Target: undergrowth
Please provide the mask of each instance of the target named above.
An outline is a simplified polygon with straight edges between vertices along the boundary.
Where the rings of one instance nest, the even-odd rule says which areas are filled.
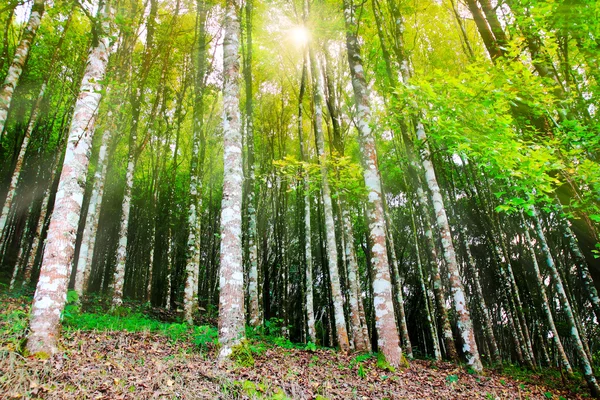
[[[76,295],[69,291],[68,303],[63,314],[63,328],[67,331],[115,331],[138,332],[151,332],[158,333],[167,337],[173,342],[185,341],[192,342],[202,350],[207,350],[217,345],[218,333],[216,328],[207,325],[199,326],[193,326],[183,323],[167,323],[150,318],[139,311],[133,311],[125,307],[118,307],[111,311],[106,313],[82,312]]]
[[[566,374],[555,368],[550,368],[546,367],[534,371],[528,368],[510,364],[505,364],[503,368],[503,374],[524,383],[529,384],[539,385],[540,383],[549,388],[556,389],[567,389],[573,393],[579,394],[583,395],[588,392],[587,385],[579,372],[575,372],[573,377],[569,378]]]

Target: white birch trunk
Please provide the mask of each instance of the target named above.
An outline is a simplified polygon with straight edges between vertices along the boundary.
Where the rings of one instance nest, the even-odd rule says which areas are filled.
[[[322,177],[322,186],[323,208],[325,223],[327,257],[333,306],[335,327],[339,347],[342,352],[349,352],[349,342],[343,306],[343,299],[338,268],[338,259],[332,203],[328,175],[327,161],[324,149],[324,142],[322,126],[322,85],[320,71],[317,60],[314,54],[312,47],[309,46],[309,52],[310,64],[313,86],[313,94],[315,113],[315,129],[317,152],[319,159]]]
[[[479,355],[471,319],[467,304],[452,240],[447,216],[445,210],[444,204],[431,159],[429,146],[423,125],[420,122],[417,127],[417,138],[421,141],[422,145],[421,155],[427,184],[429,188],[434,209],[436,216],[438,228],[440,233],[444,256],[447,266],[450,281],[451,291],[454,301],[454,306],[457,316],[457,324],[463,343],[462,349],[467,361],[467,364],[477,372],[481,372],[483,368]]]
[[[103,11],[100,16],[102,23],[102,31],[95,46],[90,52],[78,99],[75,105],[62,171],[56,196],[55,205],[48,232],[47,245],[45,249],[39,278],[31,310],[30,333],[28,337],[27,348],[31,354],[40,353],[54,354],[57,350],[57,342],[60,325],[60,317],[65,305],[71,262],[73,257],[77,230],[83,197],[92,141],[93,129],[103,88],[102,84],[107,66],[110,46],[109,19]]]
[[[86,289],[92,260],[101,204],[102,203],[104,184],[106,178],[107,162],[107,149],[111,134],[110,130],[105,130],[103,134],[97,162],[97,167],[94,176],[94,184],[91,195],[85,222],[76,268],[76,274],[74,286],[75,291],[81,296]]]
[[[550,271],[558,297],[569,326],[572,340],[573,340],[575,349],[582,367],[584,376],[589,386],[593,396],[600,396],[600,388],[594,374],[591,363],[585,350],[577,325],[571,304],[565,290],[560,276],[546,240],[541,223],[535,208],[531,206],[530,211],[534,219],[536,232],[546,260],[546,263]]]
[[[0,139],[2,138],[5,127],[8,114],[14,92],[25,65],[33,42],[41,22],[45,7],[44,0],[34,0],[29,18],[19,44],[17,48],[12,62],[8,70],[7,74],[0,90]]]
[[[125,189],[122,205],[118,245],[117,250],[116,265],[113,277],[113,295],[112,302],[113,306],[118,306],[122,304],[123,300],[123,293],[127,250],[129,217],[131,208],[132,192],[134,178],[135,162],[135,150],[130,147],[135,146],[136,142],[135,138],[131,140],[129,152],[126,176]]]
[[[411,224],[415,247],[415,254],[420,284],[426,311],[427,322],[432,340],[434,356],[436,360],[440,361],[442,359],[437,332],[434,321],[432,310],[429,304],[429,300],[428,291],[425,284],[425,280],[423,274],[423,270],[420,252],[420,247],[418,241],[416,221],[415,220],[413,203],[409,199],[409,208],[411,219]]]
[[[537,285],[542,301],[542,308],[547,320],[547,323],[553,335],[552,340],[555,344],[561,363],[569,375],[573,375],[573,371],[564,349],[556,327],[548,299],[546,289],[536,256],[535,252],[529,231],[529,228],[522,212],[521,213],[522,224],[525,237],[525,243],[530,253],[531,257]]]
[[[361,352],[369,350],[368,341],[364,336],[363,326],[361,326],[360,311],[360,307],[359,302],[362,301],[360,279],[358,271],[358,265],[354,245],[354,237],[352,224],[347,209],[344,207],[342,212],[343,232],[346,236],[345,241],[345,256],[347,263],[347,276],[349,291],[350,319],[352,330],[352,334],[355,350]]]
[[[202,201],[202,184],[204,149],[203,125],[204,103],[204,83],[206,72],[206,40],[205,36],[206,6],[204,0],[198,0],[197,5],[198,29],[197,34],[198,45],[196,51],[197,64],[196,65],[194,111],[194,124],[190,181],[190,204],[188,212],[189,233],[187,242],[186,279],[184,293],[184,318],[188,324],[193,325],[193,315],[198,305],[198,284],[200,253],[201,217]]]
[[[242,223],[241,216],[243,179],[241,126],[240,121],[240,69],[239,58],[240,24],[237,13],[239,5],[236,0],[227,0],[224,25],[223,64],[224,85],[223,90],[223,110],[224,170],[223,195],[221,213],[221,238],[219,283],[220,287],[219,306],[219,342],[222,346],[218,356],[222,363],[232,354],[233,349],[244,337],[244,284],[242,239],[241,235]]]
[[[386,244],[386,225],[383,206],[383,195],[376,151],[375,139],[370,127],[371,113],[371,108],[367,84],[365,79],[359,44],[355,33],[357,26],[354,10],[349,0],[344,0],[344,11],[346,26],[346,45],[356,107],[356,119],[361,145],[362,155],[364,166],[364,179],[368,194],[368,202],[367,213],[369,228],[371,262],[373,270],[373,290],[375,314],[375,321],[378,337],[378,347],[390,365],[396,366],[400,364],[402,356],[397,325],[395,319],[390,272]]]
[[[0,234],[4,231],[10,210],[14,199],[24,160],[30,140],[31,134],[35,125],[39,111],[39,107],[44,95],[47,85],[45,81],[42,85],[35,104],[22,142],[10,183],[9,187],[0,216]]]

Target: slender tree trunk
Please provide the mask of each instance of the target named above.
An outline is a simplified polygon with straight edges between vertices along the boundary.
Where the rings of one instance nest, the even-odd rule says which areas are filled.
[[[420,284],[423,297],[424,305],[426,312],[427,323],[432,341],[434,354],[435,359],[439,361],[442,358],[436,329],[434,324],[434,320],[432,315],[432,311],[429,305],[429,298],[423,274],[423,269],[421,259],[416,226],[413,203],[409,199],[409,209],[411,220],[411,224],[415,248],[415,254]]]
[[[420,186],[420,178],[418,181],[417,194],[421,211],[426,238],[430,254],[430,264],[433,283],[433,291],[435,304],[439,314],[439,321],[442,332],[446,354],[447,358],[453,361],[458,361],[458,356],[448,315],[448,310],[446,306],[446,301],[441,276],[442,261],[437,252],[436,245],[432,232],[434,227],[434,223],[431,218],[429,203],[424,191]]]
[[[55,177],[60,173],[59,166],[62,160],[64,152],[61,152],[56,155],[52,166],[51,167],[51,176],[48,185],[45,190],[41,205],[41,209],[29,253],[24,269],[23,284],[24,286],[30,283],[32,272],[40,245],[42,242],[42,234],[47,225],[47,217],[49,213],[52,214],[50,209],[54,206],[50,202],[52,192],[55,185]]]
[[[484,325],[484,330],[488,340],[493,362],[499,366],[502,364],[502,360],[494,333],[491,315],[485,301],[483,294],[483,290],[481,286],[479,272],[469,247],[466,234],[463,227],[461,225],[459,234],[461,237],[466,254],[466,264],[473,278],[473,284],[476,297],[477,297],[476,302],[478,306],[480,315]]]
[[[350,314],[350,319],[352,330],[353,341],[355,350],[361,352],[369,350],[368,340],[365,336],[361,322],[360,314],[361,290],[360,280],[358,272],[358,265],[354,245],[354,237],[353,228],[348,211],[345,207],[342,212],[342,230],[346,237],[345,242],[344,250],[347,263],[347,276],[349,296]]]
[[[302,173],[303,179],[304,224],[304,239],[305,273],[305,293],[308,336],[313,344],[317,342],[314,311],[313,288],[313,266],[311,228],[310,178],[308,172],[303,169]],[[303,101],[306,89],[307,67],[307,58],[306,49],[304,49],[301,81],[300,86],[298,104],[298,130],[301,158],[303,162],[308,162],[308,153],[305,148],[303,122]]]
[[[407,356],[412,359],[413,358],[412,347],[408,331],[404,306],[403,289],[401,282],[398,263],[393,235],[391,231],[391,223],[389,217],[384,210],[386,225],[386,235],[389,245],[389,252],[393,275],[393,279],[396,283],[396,304],[398,304],[398,308],[397,312],[398,316],[398,322],[400,325],[400,329],[402,340]]]
[[[30,118],[17,158],[16,164],[14,168],[8,190],[0,216],[0,235],[4,230],[8,217],[16,192],[17,185],[19,181],[20,175],[30,139],[32,133],[36,123],[40,105],[46,89],[47,84],[45,81],[42,85],[32,112]],[[7,237],[2,234],[2,238],[4,239]]]
[[[190,203],[188,212],[189,232],[187,243],[186,277],[184,295],[184,318],[189,324],[193,324],[193,314],[198,304],[198,283],[200,254],[201,216],[202,202],[203,170],[205,150],[204,125],[203,121],[204,107],[204,97],[206,69],[206,26],[207,6],[204,0],[198,0],[197,5],[197,16],[198,20],[197,37],[197,58],[194,92],[195,97],[194,110],[194,125],[190,180]]]
[[[111,135],[111,131],[107,129],[104,131],[98,157],[97,166],[94,177],[94,184],[90,198],[83,234],[76,267],[76,274],[74,288],[77,293],[81,296],[87,288],[87,282],[93,254],[95,238],[99,219],[99,210],[103,197],[104,183],[106,178],[107,160],[107,150]]]
[[[113,296],[112,300],[113,306],[118,306],[122,304],[123,300],[123,294],[128,238],[129,216],[131,208],[132,193],[135,165],[135,145],[137,136],[135,134],[131,140],[126,173],[125,190],[122,203],[118,245],[117,250],[116,265],[113,277]]]
[[[64,26],[62,33],[57,43],[49,64],[49,70],[44,79],[31,113],[26,131],[24,136],[13,172],[8,192],[5,199],[0,216],[0,235],[4,230],[9,212],[13,202],[23,163],[28,147],[33,130],[36,124],[49,79],[54,70],[54,65],[60,52],[63,42],[72,20],[72,14],[70,14]],[[36,7],[35,2],[31,14],[35,12]],[[2,132],[1,123],[0,123],[0,136]],[[0,115],[2,113],[0,105]]]
[[[113,276],[113,295],[112,302],[114,307],[122,304],[125,275],[129,226],[129,217],[131,209],[132,194],[134,181],[134,176],[137,160],[141,147],[138,149],[137,138],[142,104],[144,104],[146,85],[147,78],[152,64],[152,53],[154,50],[154,40],[155,26],[158,9],[158,0],[151,0],[149,13],[146,23],[146,45],[142,63],[138,72],[140,75],[139,85],[131,88],[131,109],[132,119],[129,137],[128,161],[127,165],[125,187],[121,210],[121,219],[115,269]],[[133,55],[129,61],[133,63]]]
[[[232,348],[244,338],[244,293],[241,231],[242,227],[241,215],[243,174],[242,157],[242,147],[239,102],[240,94],[239,50],[240,25],[237,13],[238,4],[236,0],[226,0],[223,53],[223,70],[224,78],[223,101],[224,175],[221,217],[220,287],[219,306],[219,341],[222,346],[218,357],[222,361],[231,356]]]
[[[534,220],[537,235],[549,269],[561,304],[566,318],[570,328],[571,337],[574,342],[574,346],[582,367],[584,376],[589,386],[593,396],[600,396],[600,388],[593,372],[591,363],[586,353],[575,319],[571,305],[566,293],[560,276],[546,240],[542,227],[541,222],[534,207],[531,205],[530,212]]]
[[[356,107],[356,118],[361,144],[365,183],[368,193],[368,213],[369,233],[371,244],[371,255],[374,274],[373,285],[376,326],[378,337],[378,347],[390,364],[396,366],[401,362],[402,353],[395,318],[389,265],[386,246],[386,224],[383,205],[383,195],[376,151],[375,139],[370,127],[371,117],[371,108],[367,84],[365,79],[358,39],[356,35],[357,23],[354,7],[351,0],[344,0],[344,11],[346,27],[346,44]]]
[[[345,319],[341,287],[338,268],[338,258],[333,215],[333,208],[329,183],[327,162],[324,150],[324,141],[322,127],[322,109],[321,76],[317,58],[315,56],[312,47],[309,45],[309,54],[311,71],[313,86],[313,98],[315,110],[315,132],[317,148],[322,177],[322,186],[323,208],[325,223],[326,246],[331,288],[331,292],[334,311],[334,319],[338,342],[341,351],[346,353],[349,349],[349,342]]]
[[[571,228],[571,223],[566,219],[562,219],[563,235],[567,239],[570,251],[578,268],[589,299],[594,311],[597,321],[600,321],[600,299],[589,270],[588,265]]]
[[[573,371],[568,359],[557,331],[552,313],[546,292],[546,288],[539,266],[529,231],[529,228],[523,215],[523,213],[521,213],[522,224],[527,248],[529,249],[538,288],[542,302],[542,309],[547,320],[548,327],[551,331],[553,335],[552,339],[556,347],[561,364],[569,375],[573,375]]]
[[[249,303],[248,308],[250,325],[254,327],[260,325],[260,317],[258,295],[258,255],[256,239],[257,235],[257,231],[255,189],[255,172],[253,106],[253,83],[252,66],[253,62],[252,35],[253,0],[247,0],[245,9],[246,13],[246,53],[244,70],[246,93],[246,131],[248,166],[248,175],[247,179],[248,196],[247,201],[248,207],[247,211],[248,221],[248,238],[249,262],[248,287]]]
[[[467,360],[468,365],[472,367],[476,372],[481,372],[483,368],[480,359],[470,315],[465,297],[464,289],[462,284],[448,222],[443,201],[431,159],[429,144],[423,127],[420,122],[417,127],[417,136],[423,145],[422,150],[422,162],[425,173],[427,184],[429,188],[436,216],[438,226],[440,233],[444,256],[446,263],[450,280],[451,291],[454,301],[454,308],[457,315],[457,324],[463,343],[463,352]]]
[[[95,120],[103,88],[102,84],[107,66],[110,44],[109,20],[105,11],[100,13],[101,31],[89,54],[87,66],[83,78],[70,129],[66,152],[56,197],[54,209],[48,232],[48,245],[45,249],[38,283],[31,310],[30,331],[27,344],[28,351],[33,354],[42,352],[52,354],[57,351],[56,343],[60,326],[60,317],[65,305],[71,262],[73,257],[78,223],[84,191]]]
[[[14,92],[25,65],[27,61],[30,50],[40,24],[45,9],[44,0],[35,0],[32,6],[31,12],[26,26],[24,30],[19,44],[16,50],[14,57],[0,90],[0,138],[1,140],[5,127],[9,109],[11,104]]]

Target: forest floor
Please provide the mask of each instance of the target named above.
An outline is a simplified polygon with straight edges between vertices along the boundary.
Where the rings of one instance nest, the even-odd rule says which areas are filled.
[[[204,398],[315,399],[579,399],[588,397],[582,380],[563,381],[557,371],[548,370],[541,374],[507,365],[502,373],[488,370],[482,375],[470,374],[465,368],[451,363],[414,360],[407,366],[393,371],[378,361],[376,355],[341,354],[329,349],[293,344],[281,338],[252,338],[235,352],[234,360],[228,368],[218,368],[215,361],[216,349],[216,329],[207,326],[191,328],[183,324],[158,322],[140,314],[110,315],[82,313],[75,307],[67,308],[59,354],[47,359],[28,357],[22,351],[26,333],[28,309],[31,298],[0,295],[0,398],[89,399],[200,399]]]

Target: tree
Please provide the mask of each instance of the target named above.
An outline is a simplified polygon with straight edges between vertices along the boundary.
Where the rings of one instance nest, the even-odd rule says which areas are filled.
[[[244,293],[241,231],[242,227],[241,216],[243,171],[241,155],[242,149],[239,102],[240,92],[239,82],[240,76],[238,54],[239,50],[240,24],[237,12],[239,5],[235,0],[228,0],[226,4],[224,27],[223,60],[224,81],[223,86],[223,119],[224,163],[223,196],[221,212],[221,242],[219,284],[220,288],[219,303],[219,342],[222,346],[219,355],[220,360],[224,360],[232,353],[233,349],[244,337]]]
[[[13,97],[14,92],[26,63],[30,50],[38,29],[41,23],[41,20],[45,10],[45,4],[44,0],[35,0],[32,6],[27,25],[24,30],[18,47],[17,48],[12,62],[0,90],[0,138],[2,138],[6,125],[9,110]],[[5,220],[0,220],[0,231],[4,229]]]
[[[391,365],[398,366],[401,361],[402,353],[400,347],[398,329],[396,325],[392,295],[392,289],[386,243],[386,224],[383,206],[383,195],[374,138],[369,125],[370,121],[370,102],[366,83],[364,75],[358,40],[356,36],[357,23],[353,5],[350,0],[344,0],[344,8],[346,27],[346,43],[357,113],[357,126],[361,140],[362,155],[365,168],[364,173],[365,185],[368,191],[368,211],[371,261],[374,269],[373,289],[376,325],[378,336],[378,347]]]
[[[87,65],[81,85],[70,128],[68,141],[53,212],[48,230],[48,245],[45,249],[39,278],[31,310],[30,333],[28,337],[27,348],[30,353],[45,353],[52,354],[57,351],[56,344],[60,327],[60,317],[66,302],[66,295],[70,272],[71,262],[74,255],[75,237],[82,203],[94,125],[103,89],[102,83],[108,61],[110,46],[110,19],[109,6],[105,4],[99,8],[99,34],[90,50]]]

